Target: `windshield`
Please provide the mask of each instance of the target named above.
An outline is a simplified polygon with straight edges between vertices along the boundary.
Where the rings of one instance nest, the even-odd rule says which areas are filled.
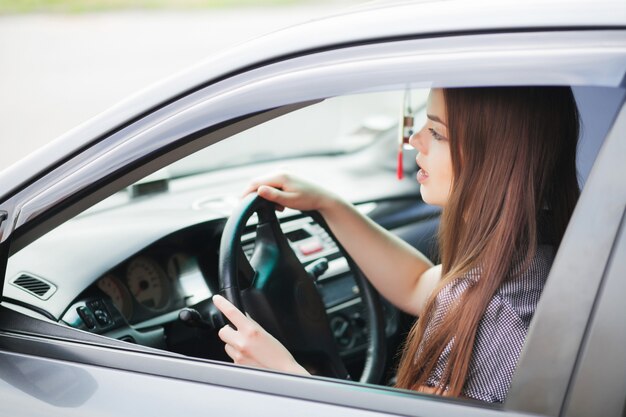
[[[274,119],[235,135],[187,157],[167,167],[159,173],[160,178],[171,178],[190,175],[240,165],[305,156],[340,154],[354,152],[370,145],[385,132],[397,127],[405,105],[405,91],[400,91],[362,94],[330,98],[321,102]],[[417,90],[410,93],[410,108],[416,110],[424,107],[429,90]]]

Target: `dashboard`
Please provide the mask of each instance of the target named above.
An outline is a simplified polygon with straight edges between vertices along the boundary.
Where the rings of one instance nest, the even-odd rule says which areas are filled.
[[[225,220],[221,219],[196,224],[167,235],[132,255],[97,278],[82,292],[78,295],[63,314],[61,320],[72,327],[130,342],[184,354],[226,361],[222,347],[216,333],[218,329],[200,328],[180,319],[180,312],[186,308],[194,308],[208,321],[211,314],[216,313],[210,297],[219,291],[218,272],[219,244]],[[316,273],[315,283],[325,305],[331,328],[341,355],[348,361],[362,359],[367,345],[367,318],[353,274],[346,259],[331,236],[310,217],[298,212],[292,211],[281,217],[281,227],[295,254],[306,269],[314,265],[323,264],[322,272]],[[395,217],[413,202],[407,201],[362,204],[357,206],[363,213],[392,221],[385,213],[392,213]],[[399,333],[400,312],[383,300],[386,336],[391,339]],[[242,236],[242,248],[248,259],[253,255],[255,242],[255,225],[253,221]]]

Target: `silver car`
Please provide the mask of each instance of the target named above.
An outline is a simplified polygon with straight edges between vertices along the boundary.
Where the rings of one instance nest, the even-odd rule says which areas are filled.
[[[626,3],[622,1],[462,1],[378,2],[268,35],[223,53],[132,97],[0,173],[0,254],[3,282],[0,309],[0,416],[220,415],[465,416],[624,416],[626,399],[626,219]],[[583,121],[578,164],[582,194],[559,250],[535,315],[505,403],[497,405],[428,395],[392,388],[399,346],[414,318],[398,311],[371,288],[316,213],[279,212],[273,239],[283,243],[278,256],[256,256],[268,236],[256,228],[259,218],[275,215],[272,208],[239,196],[252,177],[282,170],[306,176],[344,196],[368,216],[436,260],[437,209],[423,203],[415,180],[414,151],[407,149],[397,165],[402,116],[423,117],[427,89],[433,86],[510,86],[515,85],[570,85],[574,91]],[[281,324],[301,315],[306,326],[290,335],[290,350],[317,370],[317,376],[304,377],[234,365],[228,359],[216,332],[222,320],[210,298],[219,291],[241,298],[251,316],[267,307]],[[246,291],[267,276],[275,291],[265,305],[246,304]],[[290,267],[304,269],[311,279],[305,288],[285,282]]]

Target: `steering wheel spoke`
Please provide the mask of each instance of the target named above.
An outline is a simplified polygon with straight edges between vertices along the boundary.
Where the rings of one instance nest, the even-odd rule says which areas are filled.
[[[253,259],[249,261],[246,256],[243,250],[240,246],[237,257],[238,283],[240,289],[244,289],[250,287],[254,281],[255,275],[255,270],[252,265]]]

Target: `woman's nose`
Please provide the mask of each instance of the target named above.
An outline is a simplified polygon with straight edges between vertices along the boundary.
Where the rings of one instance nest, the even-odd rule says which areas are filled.
[[[409,144],[419,152],[422,153],[424,152],[424,147],[421,138],[421,130],[416,130],[409,138]]]

